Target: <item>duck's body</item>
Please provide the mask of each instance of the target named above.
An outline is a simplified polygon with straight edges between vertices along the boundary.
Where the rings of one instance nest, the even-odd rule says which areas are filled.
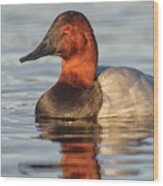
[[[38,116],[62,119],[74,119],[93,118],[122,117],[129,118],[145,116],[153,116],[153,78],[137,70],[125,67],[113,68],[115,67],[110,67],[110,68],[98,76],[91,87],[87,88],[74,88],[68,85],[69,84],[58,83],[43,94],[39,100],[36,106],[36,115]]]
[[[132,68],[122,67],[117,68],[111,67],[97,77],[96,76],[98,57],[97,44],[90,23],[83,14],[73,11],[68,11],[57,17],[40,45],[31,53],[21,59],[21,62],[37,59],[42,56],[49,55],[56,55],[62,57],[62,70],[58,82],[50,89],[43,94],[36,105],[36,116],[41,117],[46,117],[62,119],[72,119],[95,118],[122,117],[153,116],[153,79],[152,77]]]

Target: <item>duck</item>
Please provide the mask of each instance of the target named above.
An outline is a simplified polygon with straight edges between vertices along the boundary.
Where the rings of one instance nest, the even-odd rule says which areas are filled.
[[[20,58],[20,62],[23,63],[27,61],[36,60],[42,57],[50,55],[51,56],[56,56],[61,58],[61,72],[58,81],[39,98],[35,108],[35,114],[37,118],[48,118],[68,120],[73,120],[99,118],[103,119],[108,118],[125,118],[148,117],[153,117],[154,89],[154,82],[153,77],[138,70],[130,67],[110,67],[101,73],[97,75],[98,67],[98,47],[93,29],[87,17],[83,13],[73,10],[69,10],[60,14],[59,14],[53,22],[40,44],[31,52],[23,57]]]

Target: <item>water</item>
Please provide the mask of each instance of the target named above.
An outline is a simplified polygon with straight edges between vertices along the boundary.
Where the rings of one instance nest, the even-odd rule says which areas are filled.
[[[99,50],[99,66],[128,66],[136,68],[153,76],[153,2],[121,3],[117,3],[55,4],[45,5],[16,5],[2,6],[2,94],[2,176],[37,177],[70,178],[120,179],[149,180],[153,180],[153,121],[146,119],[138,119],[130,121],[126,120],[101,120],[97,122],[85,121],[70,122],[52,121],[42,121],[39,123],[35,123],[34,111],[35,105],[41,94],[55,83],[58,77],[60,70],[60,58],[46,57],[34,62],[30,62],[25,64],[20,64],[18,59],[32,50],[42,39],[55,17],[63,11],[71,9],[83,12],[89,19],[94,29],[98,44]]]

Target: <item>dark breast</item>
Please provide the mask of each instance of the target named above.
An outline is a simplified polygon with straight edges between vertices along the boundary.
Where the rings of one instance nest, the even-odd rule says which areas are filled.
[[[53,87],[43,94],[39,100],[36,106],[36,110],[35,110],[37,119],[39,116],[40,118],[44,117],[48,118],[65,119],[75,119],[90,118],[95,118],[101,106],[102,102],[102,96],[100,87],[98,82],[96,80],[93,85],[89,88],[74,88],[64,83],[58,83]]]

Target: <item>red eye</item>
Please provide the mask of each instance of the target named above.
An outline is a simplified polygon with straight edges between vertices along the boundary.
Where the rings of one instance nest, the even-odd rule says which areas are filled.
[[[71,26],[70,25],[66,25],[64,30],[67,32],[69,32],[71,30]]]

